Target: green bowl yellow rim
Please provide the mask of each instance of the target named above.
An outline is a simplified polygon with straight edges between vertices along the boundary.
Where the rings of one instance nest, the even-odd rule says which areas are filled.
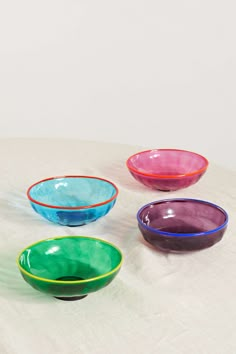
[[[17,265],[21,272],[25,274],[31,278],[45,282],[57,284],[76,284],[85,283],[98,280],[106,277],[112,275],[112,274],[117,272],[121,266],[123,262],[123,254],[119,248],[113,244],[105,240],[93,237],[85,236],[59,236],[57,237],[43,239],[34,243],[29,245],[22,250],[21,250],[16,259],[16,261]],[[118,251],[121,256],[121,260],[119,264],[112,270],[99,276],[83,280],[67,281],[57,280],[53,280],[36,276],[28,272],[20,265],[19,260],[23,252],[24,252],[29,248],[38,244],[46,241],[53,240],[61,239],[63,238],[79,238],[88,239],[101,242],[109,245]]]

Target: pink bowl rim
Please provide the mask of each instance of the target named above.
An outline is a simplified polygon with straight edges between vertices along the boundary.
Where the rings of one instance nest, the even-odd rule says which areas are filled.
[[[128,169],[136,174],[145,176],[161,178],[166,179],[171,179],[191,176],[205,172],[209,164],[209,161],[203,156],[197,153],[188,150],[176,149],[148,149],[150,150],[146,150],[138,152],[132,155],[127,159],[126,164]],[[142,172],[141,172],[137,169],[134,168],[131,163],[131,159],[136,156],[141,154],[145,154],[153,151],[169,151],[186,152],[190,154],[192,154],[199,157],[205,162],[205,166],[202,168],[198,170],[194,171],[190,173],[175,175],[165,175],[153,174]]]
[[[29,200],[33,203],[37,204],[41,206],[55,209],[76,210],[81,210],[98,207],[109,203],[116,199],[119,193],[119,190],[116,185],[112,182],[106,179],[99,177],[94,176],[76,175],[66,175],[62,176],[56,176],[43,179],[31,185],[28,189],[26,193]],[[114,187],[115,191],[115,194],[109,199],[99,203],[83,206],[74,207],[64,206],[60,206],[48,204],[41,202],[40,202],[35,199],[31,197],[30,193],[32,188],[37,185],[50,180],[59,179],[65,179],[67,178],[83,178],[100,180],[106,182]]]

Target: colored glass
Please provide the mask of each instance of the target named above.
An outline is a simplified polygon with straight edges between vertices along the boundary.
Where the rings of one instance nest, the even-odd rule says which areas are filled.
[[[21,252],[17,259],[17,263],[20,271],[25,281],[38,291],[66,300],[74,300],[83,297],[88,294],[99,290],[108,285],[115,277],[119,272],[122,262],[122,253],[118,248],[110,243],[99,239],[81,236],[67,236],[43,240],[27,247]]]
[[[118,188],[111,182],[102,178],[86,176],[65,176],[46,179],[36,183],[29,188],[27,192],[28,197],[34,210],[42,216],[52,222],[69,226],[78,226],[89,223],[96,220],[101,217],[106,215],[115,204],[118,193]]]
[[[170,199],[155,201],[144,206],[138,211],[137,217],[140,230],[145,240],[161,250],[182,252],[183,251],[192,251],[209,247],[220,241],[226,229],[228,222],[228,215],[222,208],[212,203],[206,201],[194,199]]]
[[[183,150],[171,149],[156,149],[141,152],[131,156],[127,161],[127,166],[130,172],[135,179],[148,187],[164,191],[172,191],[187,187],[196,183],[202,176],[205,173],[208,166],[208,162],[206,158],[193,152]]]

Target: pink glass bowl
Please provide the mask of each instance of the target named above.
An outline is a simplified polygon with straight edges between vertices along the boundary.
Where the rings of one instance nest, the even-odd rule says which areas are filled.
[[[213,245],[221,240],[228,224],[228,216],[225,210],[215,204],[202,200],[182,198],[170,199],[155,201],[143,206],[137,213],[137,217],[139,228],[145,240],[157,248],[163,251],[182,252],[204,249]]]
[[[208,166],[208,160],[204,157],[196,153],[184,150],[170,149],[156,149],[154,150],[142,151],[131,156],[127,161],[127,166],[130,172],[135,179],[145,185],[153,189],[156,189],[164,191],[172,191],[187,187],[196,183],[206,171]]]

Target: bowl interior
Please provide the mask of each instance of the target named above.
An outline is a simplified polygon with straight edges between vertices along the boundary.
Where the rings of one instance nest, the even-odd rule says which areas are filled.
[[[100,240],[91,238],[74,236],[72,237],[60,238],[44,240],[29,247],[22,252],[19,258],[19,263],[22,268],[29,273],[35,276],[46,279],[67,281],[86,280],[100,276],[110,272],[116,268],[121,262],[122,256],[119,250],[110,244]]]
[[[179,150],[175,150],[162,149],[156,150],[146,151],[139,153],[131,157],[128,161],[128,166],[133,169],[140,173],[144,173],[152,175],[180,175],[192,173],[202,169],[206,168],[208,163],[206,159],[202,156],[189,151]]]
[[[173,201],[162,201],[151,204],[143,208],[139,214],[140,221],[145,225],[153,229],[170,233],[181,234],[190,234],[209,231],[218,228],[226,222],[227,216],[222,209],[209,203],[195,200],[177,200]]]
[[[32,199],[40,203],[54,206],[77,207],[87,206],[96,204],[103,203],[113,197],[117,192],[117,191],[114,185],[108,181],[100,179],[84,177],[67,177],[63,178],[55,178],[43,181],[36,184],[30,189],[29,194]]]

